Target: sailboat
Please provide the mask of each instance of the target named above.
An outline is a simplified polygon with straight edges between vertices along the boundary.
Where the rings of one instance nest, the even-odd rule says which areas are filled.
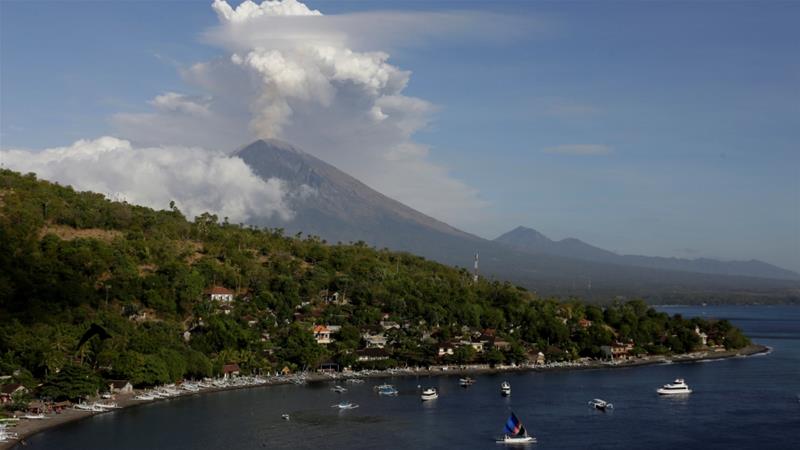
[[[527,431],[521,422],[513,412],[512,412],[505,424],[504,433],[505,433],[502,439],[498,439],[496,443],[511,444],[520,444],[535,443],[537,438],[528,435]]]

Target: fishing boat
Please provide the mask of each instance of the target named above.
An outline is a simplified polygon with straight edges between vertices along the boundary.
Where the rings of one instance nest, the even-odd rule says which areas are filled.
[[[347,391],[347,388],[344,387],[339,385],[337,385],[332,388],[331,387],[331,391],[338,393],[343,393]]]
[[[474,379],[470,377],[466,377],[464,378],[460,378],[459,381],[460,386],[464,387],[468,387],[475,383]]]
[[[119,409],[120,407],[116,402],[108,403],[103,403],[95,402],[94,405],[96,407],[104,410],[115,409]]]
[[[423,389],[421,396],[421,400],[425,401],[437,399],[438,397],[438,393],[436,389],[434,388],[428,388],[424,390]]]
[[[601,399],[594,399],[590,401],[589,402],[589,406],[599,410],[605,411],[608,409],[613,409],[613,404],[605,401]]]
[[[395,396],[399,394],[399,392],[394,386],[388,385],[378,390],[378,394],[384,396]]]
[[[509,382],[508,381],[504,381],[501,385],[500,389],[501,395],[506,396],[510,396],[511,394],[511,386]]]
[[[355,409],[359,407],[359,405],[348,401],[343,401],[337,404],[331,406],[337,408],[341,410]]]
[[[498,443],[514,445],[512,444],[527,444],[536,442],[536,438],[528,435],[527,431],[522,423],[513,412],[512,412],[505,424],[504,431],[504,436],[496,441]]]
[[[17,440],[18,438],[18,434],[14,432],[8,432],[5,424],[2,425],[0,425],[0,442],[7,442],[11,440]]]
[[[677,379],[675,379],[673,383],[664,385],[660,388],[656,390],[659,395],[681,395],[688,394],[692,393],[692,391],[681,377]]]

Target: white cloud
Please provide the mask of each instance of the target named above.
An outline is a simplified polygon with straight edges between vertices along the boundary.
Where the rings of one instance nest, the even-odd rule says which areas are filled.
[[[383,193],[435,217],[459,225],[473,220],[486,205],[475,190],[453,177],[445,167],[431,161],[430,148],[413,140],[414,134],[428,125],[436,107],[425,100],[403,95],[411,73],[389,63],[389,54],[372,46],[404,36],[429,36],[479,25],[484,17],[466,13],[366,13],[325,16],[294,0],[269,1],[258,4],[247,1],[233,9],[226,1],[216,0],[212,5],[221,23],[206,34],[208,41],[230,52],[228,57],[193,65],[181,73],[195,91],[204,92],[204,97],[191,97],[171,92],[160,95],[151,102],[156,110],[147,113],[117,114],[112,120],[120,134],[138,143],[196,145],[230,151],[257,138],[277,138],[285,140],[335,165]],[[501,25],[483,20],[488,28]]]
[[[70,146],[33,151],[9,149],[0,151],[0,157],[5,167],[22,172],[33,172],[42,178],[70,185],[79,190],[88,190],[105,194],[109,197],[164,210],[173,199],[186,216],[191,218],[208,211],[236,222],[245,221],[251,218],[277,216],[287,220],[293,216],[286,199],[294,194],[287,192],[284,182],[277,179],[263,180],[255,175],[241,159],[199,148],[181,147],[154,147],[136,148],[128,141],[110,137],[104,137],[93,140],[80,140]],[[309,195],[303,191],[298,195]]]
[[[609,155],[613,152],[612,148],[606,145],[598,144],[565,144],[561,145],[544,148],[544,153],[580,156],[605,156]]]

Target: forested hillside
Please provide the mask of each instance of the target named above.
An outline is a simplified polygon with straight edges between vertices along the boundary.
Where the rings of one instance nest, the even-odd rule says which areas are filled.
[[[243,372],[314,368],[324,361],[334,361],[341,367],[386,367],[396,365],[426,365],[444,362],[522,362],[541,351],[549,360],[604,356],[604,347],[627,346],[631,353],[682,353],[701,346],[701,333],[709,339],[708,345],[742,347],[748,340],[728,323],[672,318],[637,301],[603,308],[571,300],[544,299],[511,284],[483,279],[473,282],[471,273],[408,254],[370,248],[362,243],[331,245],[314,237],[284,236],[282,230],[249,228],[206,213],[188,222],[177,208],[161,211],[110,201],[100,194],[83,192],[2,169],[0,183],[0,375],[7,375],[52,397],[72,397],[104,379],[130,379],[134,385],[148,385],[219,373],[224,363],[238,363]],[[358,358],[379,337],[385,341],[379,358]],[[208,290],[213,287],[232,293],[232,301],[212,300]],[[315,325],[329,327],[332,342],[324,342],[313,331]],[[440,356],[442,348],[455,349]]]

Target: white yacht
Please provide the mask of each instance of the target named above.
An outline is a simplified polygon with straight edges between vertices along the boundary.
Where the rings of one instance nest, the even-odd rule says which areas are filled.
[[[436,389],[434,388],[426,388],[426,389],[422,391],[421,398],[424,401],[437,399],[438,397],[438,393]]]
[[[688,394],[692,393],[692,391],[681,377],[677,379],[675,379],[673,383],[664,385],[660,388],[656,390],[659,395],[681,395]]]
[[[504,381],[501,385],[500,391],[503,396],[510,396],[511,394],[511,386],[509,382],[508,381]]]

